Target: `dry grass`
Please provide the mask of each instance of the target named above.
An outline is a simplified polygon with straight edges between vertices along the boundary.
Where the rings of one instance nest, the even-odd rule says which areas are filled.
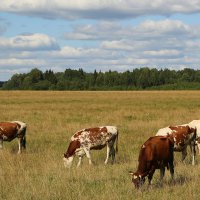
[[[42,92],[16,91],[0,91],[0,108],[1,110],[0,121],[13,120],[20,120],[24,121],[28,124],[27,137],[27,148],[26,152],[20,155],[16,155],[17,147],[17,140],[10,143],[4,143],[4,148],[0,153],[0,199],[17,200],[19,199],[24,200],[35,199],[40,200],[59,200],[63,199],[74,200],[78,199],[85,200],[89,199],[98,200],[111,199],[109,200],[126,199],[198,199],[200,189],[199,185],[200,175],[200,157],[197,155],[197,166],[191,166],[189,156],[186,161],[186,164],[180,163],[180,155],[176,152],[175,182],[171,184],[168,170],[166,174],[162,187],[159,182],[159,171],[156,172],[153,179],[153,184],[151,188],[147,188],[146,183],[143,188],[143,192],[139,192],[134,189],[127,171],[136,169],[139,149],[142,144],[160,128],[169,125],[186,123],[194,119],[199,119],[200,113],[200,91],[180,91],[116,92]],[[103,162],[106,154],[105,150],[92,152],[94,166],[88,166],[88,161],[85,157],[82,167],[78,169],[72,168],[70,171],[64,168],[62,158],[69,142],[69,139],[74,132],[83,128],[103,125],[117,125],[120,131],[119,144],[119,152],[117,156],[117,163],[113,165],[104,166]]]

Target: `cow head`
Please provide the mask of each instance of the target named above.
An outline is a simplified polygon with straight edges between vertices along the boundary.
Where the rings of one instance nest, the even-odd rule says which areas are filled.
[[[138,189],[143,185],[145,181],[145,177],[140,174],[136,172],[137,173],[129,172],[130,175],[132,175],[132,181],[136,189]]]
[[[67,150],[65,154],[64,152],[64,159],[63,157],[64,162],[64,166],[68,168],[70,168],[72,164],[73,159],[75,155],[76,150],[79,148],[80,148],[80,143],[79,141],[75,139],[76,140],[73,140],[71,141]]]
[[[64,159],[63,157],[64,165],[64,167],[69,168],[71,167],[73,159],[73,156],[68,157],[65,153],[64,155]]]

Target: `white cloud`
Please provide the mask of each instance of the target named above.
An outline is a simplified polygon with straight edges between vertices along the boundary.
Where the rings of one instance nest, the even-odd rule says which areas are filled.
[[[11,0],[1,0],[0,11],[6,12],[10,12],[27,15],[32,15],[44,17],[49,18],[55,18],[76,19],[80,18],[95,19],[112,19],[127,18],[145,15],[170,15],[176,13],[195,13],[200,11],[200,0],[151,0],[153,1],[145,0],[140,1],[126,0],[75,0],[71,1],[61,0],[25,0],[21,1]]]
[[[15,37],[11,38],[5,38],[1,37],[0,40],[0,49],[3,50],[9,51],[12,50],[17,50],[24,51],[26,50],[33,51],[52,50],[59,49],[59,47],[55,40],[55,39],[52,38],[44,34],[26,34],[22,35],[19,35]]]
[[[27,67],[41,66],[45,64],[46,63],[42,60],[38,59],[24,59],[10,58],[6,58],[4,59],[0,59],[0,66],[4,66],[7,69],[17,69],[22,67],[22,68],[26,66]]]
[[[164,19],[166,20],[155,21],[151,20],[147,20],[143,22],[137,26],[133,26],[129,25],[125,26],[116,22],[100,22],[96,24],[90,24],[85,25],[75,26],[71,32],[66,32],[63,37],[68,40],[115,40],[128,39],[132,38],[135,40],[155,39],[169,37],[176,37],[180,38],[181,37],[194,38],[199,37],[200,33],[200,27],[198,26],[193,27],[193,26],[185,24],[181,21],[177,20]]]
[[[160,58],[174,58],[174,57],[176,58],[181,56],[181,52],[180,50],[176,50],[172,49],[173,50],[167,49],[163,49],[165,50],[160,49],[162,50],[153,51],[155,50],[149,51],[144,51],[144,55],[156,58],[162,57]]]
[[[67,33],[67,44],[60,44],[60,49],[57,41],[50,36],[38,33],[26,35],[21,35],[11,38],[0,38],[0,70],[6,69],[15,72],[20,69],[24,72],[28,72],[31,68],[36,67],[44,70],[50,68],[60,72],[67,68],[82,68],[87,71],[99,70],[106,71],[110,69],[123,71],[135,67],[150,66],[169,67],[173,66],[175,70],[182,66],[193,67],[199,66],[200,60],[199,51],[200,53],[200,27],[197,25],[194,27],[177,20],[171,20],[167,19],[158,21],[147,20],[138,25],[125,25],[115,22],[102,22],[94,24],[90,24],[79,26],[74,26],[72,31]],[[85,44],[90,40],[81,41],[74,46],[69,46],[68,41],[76,39],[80,39],[78,35],[84,35],[85,38],[92,38],[96,44],[92,46]],[[76,33],[76,37],[72,37]]]

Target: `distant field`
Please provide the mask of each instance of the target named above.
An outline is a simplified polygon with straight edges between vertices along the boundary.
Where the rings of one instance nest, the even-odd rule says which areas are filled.
[[[169,125],[183,124],[191,121],[194,119],[200,119],[200,91],[163,91],[93,92],[56,92],[52,91],[46,92],[20,91],[0,91],[0,121],[19,120],[26,122],[28,124],[27,135],[27,148],[26,152],[20,155],[16,155],[18,145],[16,140],[9,143],[4,142],[4,148],[0,153],[0,199],[4,200],[87,200],[91,199],[94,200],[157,199],[161,199],[165,200],[172,199],[199,199],[200,189],[200,156],[197,154],[197,165],[191,167],[190,160],[190,150],[185,164],[180,162],[180,153],[175,153],[175,183],[170,183],[170,176],[167,170],[163,186],[159,185],[159,170],[154,174],[152,187],[148,190],[147,182],[143,188],[143,192],[136,191],[132,184],[128,171],[131,170],[135,171],[137,166],[137,161],[140,147],[149,137],[154,135],[159,128]],[[65,169],[63,165],[63,154],[66,150],[69,143],[69,139],[74,132],[80,129],[90,127],[103,125],[116,125],[119,129],[119,151],[116,157],[116,164],[104,166],[104,161],[106,154],[106,149],[92,152],[92,159],[94,162],[94,166],[88,166],[88,159],[84,158],[82,167],[75,169],[76,159],[71,170]]]

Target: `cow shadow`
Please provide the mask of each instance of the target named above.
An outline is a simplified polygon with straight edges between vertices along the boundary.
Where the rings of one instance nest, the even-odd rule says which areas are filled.
[[[191,178],[183,175],[179,175],[175,177],[174,180],[169,181],[168,185],[169,183],[170,187],[172,184],[172,186],[177,185],[182,185],[191,181]]]
[[[179,176],[175,176],[174,179],[167,180],[162,182],[159,181],[154,184],[154,187],[158,188],[162,188],[167,187],[165,186],[171,187],[179,185],[181,186],[191,181],[191,178],[187,177],[183,175],[177,175]]]

